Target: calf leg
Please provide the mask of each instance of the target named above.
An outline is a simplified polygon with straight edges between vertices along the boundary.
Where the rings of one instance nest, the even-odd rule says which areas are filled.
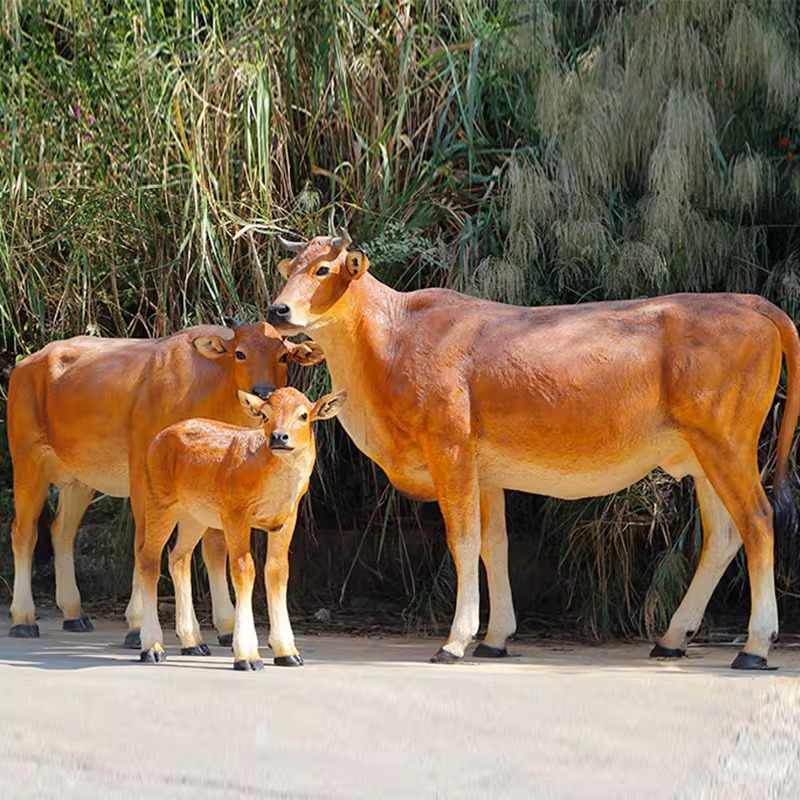
[[[713,487],[705,477],[696,477],[695,482],[703,526],[703,545],[697,569],[684,598],[672,617],[667,632],[657,640],[650,657],[683,657],[688,642],[698,629],[711,596],[723,574],[741,546],[742,540],[728,512]]]
[[[203,643],[200,627],[195,614],[192,597],[191,570],[191,561],[193,551],[206,529],[205,525],[198,523],[191,519],[182,519],[178,525],[178,535],[176,543],[169,555],[169,568],[174,587],[176,604],[175,612],[176,634],[181,642],[183,655],[199,655],[206,656],[211,654],[207,645]]]
[[[235,612],[231,601],[227,575],[227,549],[223,533],[214,529],[208,529],[202,539],[202,552],[208,575],[212,606],[213,623],[218,635],[219,644],[228,647],[232,646]]]
[[[51,528],[54,553],[56,590],[56,601],[64,616],[63,627],[64,631],[81,632],[94,630],[91,621],[81,612],[81,600],[76,581],[74,562],[74,543],[80,522],[94,494],[94,489],[76,480],[61,487],[59,491],[58,511]]]
[[[489,622],[485,639],[475,650],[473,655],[477,657],[507,657],[506,640],[517,630],[508,571],[508,544],[505,514],[505,497],[503,489],[482,489],[480,497],[481,533],[481,546],[480,553],[486,572],[489,597]]]
[[[252,596],[255,579],[255,568],[250,549],[250,527],[240,519],[225,523],[224,533],[230,559],[232,576],[236,598],[234,634],[233,635],[234,669],[244,671],[255,671],[263,668],[263,662],[260,657],[252,609]]]
[[[163,634],[158,617],[157,596],[157,586],[160,575],[161,557],[164,546],[169,538],[176,523],[175,517],[160,509],[148,509],[145,530],[140,530],[137,524],[137,542],[141,542],[136,551],[136,570],[138,574],[138,584],[142,599],[141,651],[141,660],[146,663],[157,663],[165,660],[166,656],[163,645]]]
[[[274,653],[274,664],[281,666],[302,666],[303,660],[296,647],[286,602],[289,571],[288,553],[296,522],[296,508],[294,513],[281,528],[268,534],[268,548],[265,572],[265,580],[270,626],[269,644]]]
[[[14,583],[11,609],[12,625],[8,635],[17,638],[39,638],[39,633],[31,587],[33,553],[38,536],[37,522],[46,498],[49,482],[37,463],[19,463],[19,458],[14,465],[14,492],[15,516],[11,531],[11,537],[14,560]]]

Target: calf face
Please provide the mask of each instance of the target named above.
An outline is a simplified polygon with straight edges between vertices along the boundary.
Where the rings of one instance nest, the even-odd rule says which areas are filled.
[[[230,338],[215,335],[201,336],[193,340],[194,347],[203,357],[223,362],[231,372],[235,388],[266,400],[275,389],[287,385],[288,363],[292,361],[307,366],[321,362],[324,357],[319,347],[312,342],[297,345],[284,339],[271,325],[262,322],[252,325],[236,325]]]
[[[303,394],[292,387],[275,390],[266,400],[247,392],[239,391],[238,395],[243,407],[248,414],[261,420],[271,451],[277,455],[283,455],[302,452],[313,443],[312,424],[317,421],[335,417],[346,400],[346,394],[342,392],[327,394],[312,404]]]

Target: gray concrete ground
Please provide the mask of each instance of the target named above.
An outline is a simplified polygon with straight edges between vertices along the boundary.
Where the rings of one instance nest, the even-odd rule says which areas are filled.
[[[171,798],[551,798],[799,798],[800,790],[800,651],[776,649],[772,662],[780,671],[747,675],[728,670],[732,648],[696,648],[681,663],[650,661],[646,644],[597,647],[546,644],[514,644],[519,657],[499,662],[471,660],[450,667],[425,663],[438,645],[437,640],[299,637],[307,666],[297,669],[267,667],[260,673],[234,673],[230,652],[218,646],[208,658],[181,657],[174,635],[167,636],[168,663],[141,666],[137,654],[118,647],[124,635],[121,623],[99,620],[93,634],[63,634],[58,618],[46,616],[40,640],[8,639],[8,623],[0,625],[0,798]]]

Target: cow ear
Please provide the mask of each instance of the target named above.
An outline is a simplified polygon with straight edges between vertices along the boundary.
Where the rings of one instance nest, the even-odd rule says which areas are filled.
[[[293,262],[293,259],[287,259],[282,259],[277,265],[278,271],[284,279],[288,279],[291,272],[291,266]]]
[[[353,251],[347,253],[345,261],[345,275],[351,280],[356,280],[362,277],[369,267],[369,261],[366,255],[360,251]]]
[[[220,336],[213,335],[209,336],[200,336],[193,340],[193,344],[195,348],[200,354],[209,359],[217,359],[224,355],[228,352],[225,342]]]
[[[264,420],[269,418],[269,408],[268,401],[264,400],[253,394],[238,390],[237,394],[244,411],[250,416],[254,418]]]
[[[312,366],[321,363],[325,360],[325,356],[319,344],[311,340],[305,341],[300,344],[296,344],[284,339],[284,344],[287,348],[289,352],[288,359],[303,366]]]
[[[331,418],[337,415],[345,403],[347,398],[347,391],[341,391],[337,393],[330,393],[324,396],[317,401],[312,408],[310,417],[312,422]]]

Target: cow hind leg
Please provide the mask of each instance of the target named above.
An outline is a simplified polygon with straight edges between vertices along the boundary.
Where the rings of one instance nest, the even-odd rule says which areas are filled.
[[[169,555],[169,568],[174,586],[176,604],[175,613],[176,633],[182,645],[181,655],[194,655],[207,656],[212,654],[203,640],[199,624],[194,611],[192,595],[191,570],[192,553],[206,529],[205,525],[196,522],[190,519],[182,519],[178,525],[178,534],[176,543]]]
[[[705,474],[728,511],[743,541],[747,561],[751,598],[751,610],[747,642],[732,664],[733,669],[767,669],[767,657],[771,643],[778,637],[778,619],[774,580],[774,539],[772,522],[773,511],[761,484],[758,470],[755,443],[745,451],[738,451],[728,446],[715,446],[707,439],[698,437],[691,443]]]
[[[33,554],[38,535],[37,522],[46,499],[49,481],[37,464],[21,464],[17,462],[14,466],[14,491],[15,517],[12,525],[11,536],[14,561],[14,582],[11,609],[12,625],[8,635],[17,638],[39,638],[39,630],[36,620],[36,613],[32,592],[32,572]]]
[[[708,480],[702,476],[694,479],[701,515],[703,530],[703,543],[699,563],[686,594],[672,617],[667,632],[656,641],[650,657],[679,657],[684,656],[687,644],[699,627],[711,596],[723,574],[741,546],[742,540],[725,506]]]
[[[484,641],[477,646],[473,653],[474,657],[494,658],[507,656],[506,641],[516,631],[516,623],[508,571],[508,542],[506,529],[504,489],[482,489],[480,497],[481,531],[481,546],[480,553],[486,572],[489,597],[489,623]]]
[[[88,617],[82,614],[80,594],[76,582],[74,559],[74,544],[80,522],[94,494],[94,490],[85,484],[75,481],[61,487],[59,493],[58,510],[51,529],[54,554],[56,589],[56,603],[64,615],[63,630],[74,632],[86,632],[94,629]]]
[[[202,539],[202,554],[207,571],[211,596],[213,624],[217,631],[219,644],[223,646],[232,647],[235,616],[234,606],[231,601],[227,575],[227,549],[223,533],[214,529],[208,529]]]

